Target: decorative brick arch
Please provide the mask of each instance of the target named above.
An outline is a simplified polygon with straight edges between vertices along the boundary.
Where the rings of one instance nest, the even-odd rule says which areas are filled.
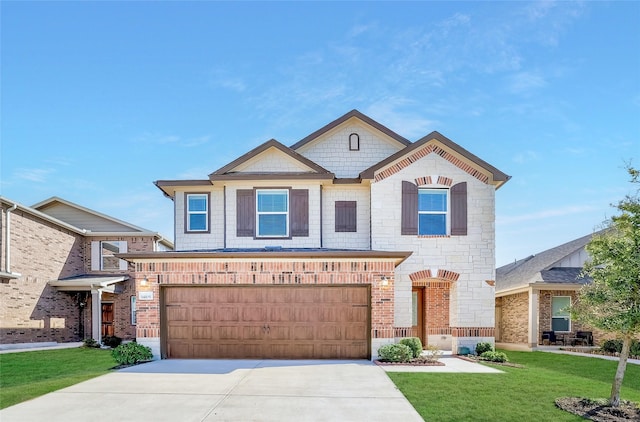
[[[452,186],[453,182],[453,179],[443,176],[424,176],[419,178],[415,179],[415,184],[418,186],[428,185],[435,184],[448,186]],[[437,180],[434,184],[433,180]]]
[[[378,182],[385,179],[407,167],[416,161],[432,153],[435,153],[467,173],[484,183],[489,183],[489,177],[485,174],[463,161],[440,146],[431,143],[417,150],[407,156],[398,162],[377,173],[374,178],[374,182]]]
[[[427,286],[423,283],[430,283],[440,281],[455,282],[460,278],[460,274],[449,270],[439,269],[434,271],[431,269],[425,269],[409,274],[409,278],[410,278],[414,286]]]

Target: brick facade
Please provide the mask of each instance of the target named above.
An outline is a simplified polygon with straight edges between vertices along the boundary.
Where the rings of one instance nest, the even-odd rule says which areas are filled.
[[[370,261],[353,259],[348,261],[331,259],[285,260],[228,260],[211,258],[204,260],[192,261],[184,259],[176,260],[165,259],[136,263],[135,282],[139,298],[141,292],[153,292],[153,300],[137,300],[137,342],[151,346],[157,356],[161,331],[160,308],[161,287],[171,285],[194,284],[229,285],[354,285],[365,284],[371,286],[371,328],[372,350],[375,354],[377,341],[392,342],[396,332],[394,328],[394,262],[385,260]],[[386,282],[382,282],[384,276]]]
[[[155,239],[151,236],[84,236],[81,230],[74,231],[63,225],[18,208],[11,213],[10,241],[11,271],[21,275],[17,278],[3,278],[0,282],[0,344],[9,344],[43,342],[72,342],[98,337],[98,333],[92,332],[92,300],[90,291],[60,291],[49,285],[50,281],[85,275],[130,275],[130,271],[92,271],[92,243],[104,240],[126,241],[128,252],[153,252]],[[101,301],[114,303],[114,334],[126,340],[135,339],[136,331],[131,319],[131,296],[136,296],[133,279],[119,283],[118,294],[103,293]],[[4,272],[6,261],[6,235],[7,207],[4,203],[0,211],[1,226],[0,247],[0,261]]]
[[[11,213],[11,271],[22,275],[16,279],[3,279],[0,283],[0,343],[4,344],[55,341],[60,342],[79,341],[79,321],[83,318],[84,326],[90,328],[90,312],[81,311],[78,305],[78,295],[71,293],[59,293],[47,284],[50,280],[82,274],[85,257],[82,236],[17,209]],[[1,262],[3,270],[5,265],[6,219],[6,206],[1,209],[2,231],[0,238]]]
[[[501,321],[498,329],[500,336],[497,341],[508,343],[521,343],[526,344],[528,341],[528,318],[529,296],[527,292],[501,297],[496,300],[496,306],[501,315]]]

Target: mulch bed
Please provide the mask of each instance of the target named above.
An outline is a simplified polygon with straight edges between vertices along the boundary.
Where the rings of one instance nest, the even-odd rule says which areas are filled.
[[[615,422],[640,421],[640,408],[637,404],[627,401],[621,401],[620,406],[616,408],[612,407],[607,404],[607,400],[603,399],[599,400],[593,400],[584,398],[568,397],[555,400],[556,406],[563,410],[590,420],[598,422]]]
[[[437,361],[417,360],[412,360],[408,362],[392,362],[376,360],[373,362],[381,366],[445,366],[445,364],[441,362]]]

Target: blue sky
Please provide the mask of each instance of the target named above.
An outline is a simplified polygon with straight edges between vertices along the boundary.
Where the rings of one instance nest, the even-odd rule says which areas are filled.
[[[640,2],[17,2],[1,1],[1,126],[0,193],[28,206],[54,195],[170,236],[173,232],[172,204],[151,182],[161,179],[205,178],[209,173],[272,137],[289,146],[355,107],[413,142],[435,129],[514,178],[496,193],[497,265],[501,265],[589,233],[616,210],[609,205],[632,191],[623,165],[630,160],[640,167]]]

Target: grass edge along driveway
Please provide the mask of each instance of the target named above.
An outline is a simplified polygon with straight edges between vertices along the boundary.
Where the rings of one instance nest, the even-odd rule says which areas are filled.
[[[584,421],[584,419],[556,408],[554,402],[556,398],[569,397],[608,398],[618,362],[595,358],[540,352],[506,352],[511,362],[525,365],[525,368],[497,367],[505,372],[500,374],[407,373],[391,372],[387,374],[426,421],[546,421]],[[621,394],[621,399],[640,402],[640,366],[628,364]]]
[[[105,350],[89,348],[73,348],[0,354],[0,409],[52,392],[107,373],[117,364],[111,355],[110,350]]]

